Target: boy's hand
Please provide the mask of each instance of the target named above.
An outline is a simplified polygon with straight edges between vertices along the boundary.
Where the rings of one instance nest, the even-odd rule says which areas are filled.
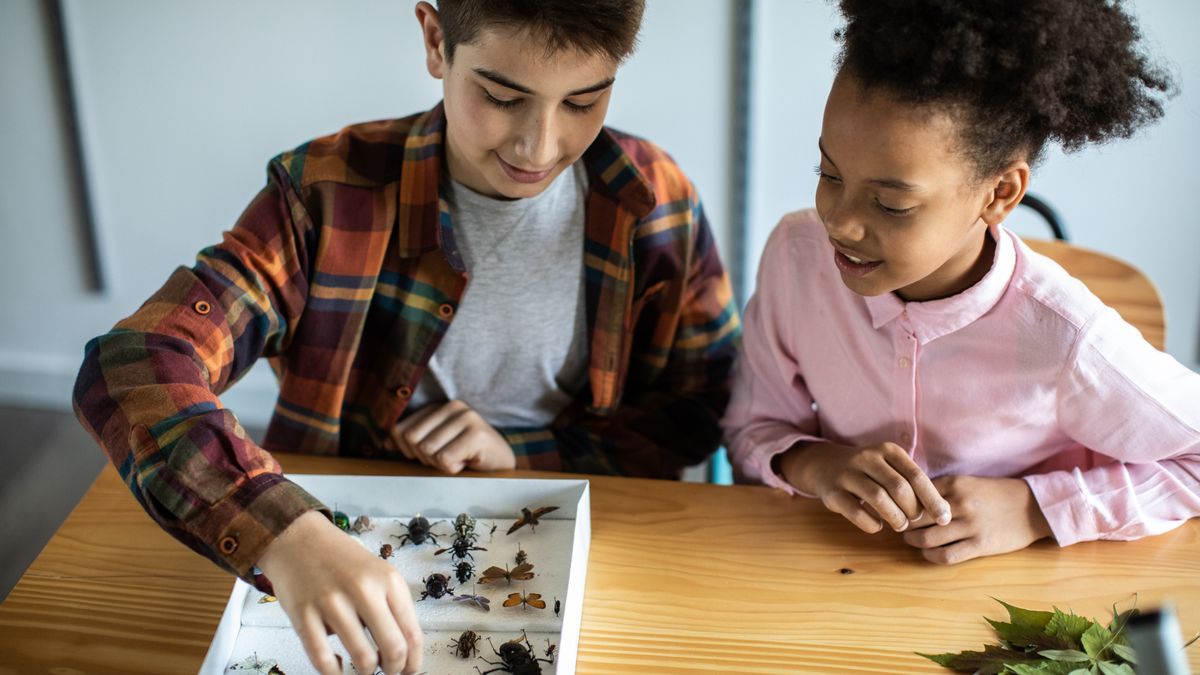
[[[359,672],[372,673],[379,667],[385,674],[418,672],[422,662],[423,636],[415,614],[412,597],[405,581],[393,567],[361,547],[318,512],[310,511],[293,522],[266,550],[257,565],[272,581],[276,595],[300,638],[312,663],[322,675],[340,675],[343,671],[327,641],[327,635],[332,632],[339,636]],[[370,631],[378,651],[369,642],[363,627]]]
[[[787,481],[802,491],[817,496],[827,508],[842,515],[866,533],[876,533],[882,529],[881,519],[896,531],[902,531],[924,513],[933,514],[934,522],[950,523],[951,508],[928,477],[900,446],[891,443],[859,448],[826,443],[798,444],[784,453],[779,460],[780,473]]]
[[[515,455],[511,447],[500,434],[469,406],[461,401],[451,401],[446,403],[428,405],[397,424],[392,433],[392,439],[405,456],[454,475],[468,468],[485,471],[512,469],[516,467]]]
[[[902,536],[907,543],[921,550],[927,560],[942,564],[953,564],[974,558],[1004,553],[1025,548],[1037,540],[1050,536],[1052,532],[1027,483],[1021,479],[960,476],[942,476],[932,482],[950,503],[954,513],[953,523],[941,526],[924,517]]]

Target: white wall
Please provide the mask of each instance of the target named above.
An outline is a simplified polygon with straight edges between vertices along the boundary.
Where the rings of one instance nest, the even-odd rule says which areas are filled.
[[[197,250],[217,241],[264,182],[266,161],[274,154],[353,122],[404,115],[428,108],[440,98],[440,83],[427,76],[412,0],[298,0],[146,2],[142,0],[68,1],[66,16],[89,175],[110,289],[102,296],[88,292],[80,267],[83,251],[67,187],[63,131],[39,0],[6,0],[0,4],[0,141],[9,158],[0,165],[0,306],[8,320],[0,323],[0,400],[66,407],[84,343],[136,308],[180,264],[190,265]],[[728,182],[727,133],[730,102],[730,0],[652,0],[645,15],[641,49],[620,71],[608,122],[623,130],[652,138],[672,153],[700,188],[718,236],[727,241]],[[275,388],[266,368],[258,368],[226,395],[225,401],[247,421],[266,422]]]
[[[1200,364],[1200,220],[1193,198],[1200,181],[1200,44],[1193,33],[1200,24],[1200,4],[1191,0],[1144,0],[1130,4],[1153,51],[1173,66],[1182,94],[1168,104],[1165,118],[1133,139],[1067,156],[1052,152],[1034,176],[1030,190],[1049,199],[1066,219],[1073,243],[1122,257],[1144,271],[1158,287],[1164,299],[1167,319],[1167,350],[1186,365]],[[812,205],[817,180],[812,170],[818,159],[816,144],[825,98],[832,80],[835,44],[830,34],[841,24],[833,5],[823,0],[756,0],[750,217],[747,247],[754,270],[768,234],[783,213]],[[1033,218],[1021,218],[1015,230],[1048,238],[1048,232]]]

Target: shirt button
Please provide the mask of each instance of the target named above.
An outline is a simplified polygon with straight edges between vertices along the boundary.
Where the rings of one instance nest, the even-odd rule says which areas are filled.
[[[219,550],[225,555],[232,555],[238,549],[238,542],[236,538],[232,536],[225,536],[219,540]]]
[[[203,315],[208,315],[211,311],[211,305],[209,302],[202,300],[198,300],[193,304],[193,308],[198,314]]]
[[[395,396],[399,398],[405,399],[410,398],[413,392],[411,387],[406,386],[402,386],[397,388],[394,392]]]
[[[448,303],[444,303],[439,306],[438,311],[439,315],[443,318],[449,319],[454,313],[454,306]]]
[[[909,359],[905,357],[901,357],[898,361],[899,368],[907,368],[909,365]]]

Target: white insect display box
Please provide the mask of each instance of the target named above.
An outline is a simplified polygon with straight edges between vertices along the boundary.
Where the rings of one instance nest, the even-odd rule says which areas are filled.
[[[431,675],[486,672],[506,673],[498,651],[504,643],[517,640],[533,653],[543,674],[569,674],[575,671],[590,535],[590,494],[587,480],[309,475],[296,474],[288,478],[358,525],[346,534],[397,568],[408,584],[425,638],[422,671]],[[200,671],[201,675],[244,675],[248,673],[299,675],[315,672],[280,603],[238,579]],[[474,519],[471,550],[454,550],[456,517],[464,513]],[[416,544],[408,526],[419,516],[428,521],[431,538]],[[522,516],[522,509],[538,510],[557,506],[536,517],[537,521],[507,533]],[[343,659],[344,674],[359,674],[335,635],[329,643]],[[454,645],[469,630],[480,637],[475,650]],[[533,567],[518,571],[518,557]],[[359,516],[366,516],[370,523],[364,530]],[[464,583],[457,577],[467,571],[471,573]]]

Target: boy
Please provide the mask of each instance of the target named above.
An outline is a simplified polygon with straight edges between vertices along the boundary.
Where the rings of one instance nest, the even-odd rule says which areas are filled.
[[[194,269],[179,269],[140,310],[89,345],[75,392],[76,413],[108,453],[145,509],[175,537],[263,590],[274,590],[320,672],[340,672],[325,638],[326,628],[338,633],[360,672],[415,670],[420,667],[421,638],[406,583],[392,567],[344,537],[330,522],[328,509],[285,478],[269,451],[415,459],[447,471],[529,468],[669,477],[714,449],[740,327],[728,282],[694,189],[672,160],[649,143],[602,128],[617,67],[634,46],[643,8],[642,0],[511,2],[444,0],[417,5],[429,73],[444,81],[444,103],[419,116],[353,126],[272,160],[267,184],[220,244],[202,252]],[[261,356],[269,357],[281,384],[276,410],[260,447],[216,398]]]

